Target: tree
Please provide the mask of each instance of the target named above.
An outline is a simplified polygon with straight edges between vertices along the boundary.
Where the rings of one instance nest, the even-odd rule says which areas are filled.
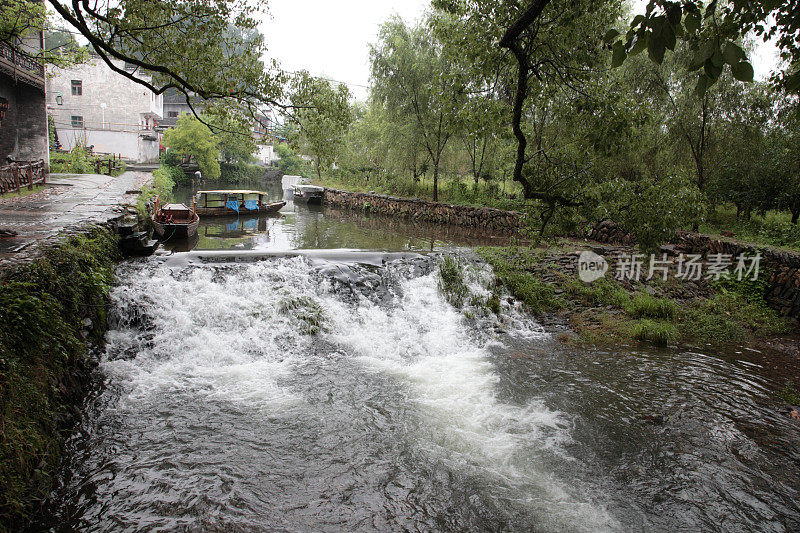
[[[406,27],[402,20],[396,17],[383,24],[380,32],[378,44],[371,47],[370,53],[372,66],[373,98],[385,107],[393,122],[404,125],[405,130],[417,134],[429,157],[433,170],[433,199],[438,202],[438,184],[442,155],[450,139],[458,129],[457,123],[464,100],[464,74],[455,63],[448,61],[429,26],[424,24],[411,28]]]
[[[258,147],[253,137],[251,119],[248,113],[240,106],[228,106],[217,105],[209,107],[204,110],[204,116],[217,141],[217,146],[224,162],[234,164],[247,164],[251,162],[252,158]]]
[[[330,168],[342,151],[347,131],[352,121],[352,115],[349,103],[349,92],[346,86],[342,84],[335,88],[327,80],[312,77],[304,72],[295,79],[292,100],[297,109],[294,119],[298,125],[298,139],[304,152],[313,157],[315,161],[318,180],[324,168]]]
[[[257,32],[258,15],[266,9],[265,0],[124,0],[105,2],[47,0],[68,27],[86,39],[94,53],[115,72],[159,94],[172,86],[186,95],[195,94],[207,100],[233,99],[250,109],[264,102],[281,107],[286,75],[273,63],[268,70],[260,59],[267,52],[263,39]],[[0,40],[8,42],[24,31],[33,29],[38,31],[45,27],[47,18],[44,6],[40,0],[15,0],[0,2]],[[36,53],[34,59],[47,59],[43,53]],[[125,61],[126,67],[119,67],[113,60]],[[149,72],[152,78],[139,76],[139,72]]]
[[[179,117],[176,127],[166,131],[163,137],[162,144],[183,156],[192,156],[197,163],[205,179],[215,180],[221,176],[219,161],[220,154],[218,147],[218,140],[206,124],[189,114],[184,114]]]
[[[619,17],[621,5],[618,1],[535,0],[524,5],[498,0],[438,0],[433,4],[455,19],[460,30],[447,32],[454,47],[461,48],[464,61],[474,64],[471,70],[481,81],[479,85],[493,90],[511,105],[511,129],[517,144],[513,178],[522,185],[524,198],[541,206],[542,232],[560,207],[578,208],[585,203],[586,184],[598,177],[590,172],[591,158],[580,150],[581,141],[559,124],[569,120],[575,99],[586,95],[583,86],[598,72],[596,68],[605,56],[600,43],[603,30]]]
[[[624,35],[616,29],[609,30],[605,37],[607,42],[613,42],[614,66],[620,65],[626,58],[647,50],[651,61],[661,64],[667,50],[674,50],[678,41],[685,40],[693,52],[691,70],[697,73],[696,89],[700,95],[718,81],[729,65],[732,77],[741,81],[753,81],[754,72],[746,53],[740,46],[745,37],[752,33],[766,40],[776,37],[781,56],[788,66],[776,77],[788,91],[800,92],[800,42],[796,39],[800,29],[800,13],[795,2],[775,0],[680,0],[649,0],[644,14],[635,16]]]

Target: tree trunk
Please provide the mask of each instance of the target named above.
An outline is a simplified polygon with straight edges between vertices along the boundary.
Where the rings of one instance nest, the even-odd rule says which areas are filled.
[[[795,225],[798,223],[798,219],[800,216],[800,209],[790,209],[791,215],[792,215],[791,219],[791,223]]]
[[[438,203],[438,181],[439,163],[438,159],[434,162],[433,183],[433,201]]]

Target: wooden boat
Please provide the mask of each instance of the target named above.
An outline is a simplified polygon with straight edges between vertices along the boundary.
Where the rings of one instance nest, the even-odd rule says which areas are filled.
[[[303,202],[309,204],[321,205],[324,195],[324,188],[319,186],[309,185],[294,185],[294,191],[293,198],[295,202]]]
[[[246,214],[268,214],[277,212],[287,203],[284,201],[266,202],[269,193],[252,190],[202,190],[197,192],[196,200],[197,212],[200,216],[218,216]]]
[[[161,238],[169,239],[174,238],[188,238],[196,235],[199,224],[199,216],[194,205],[190,208],[183,204],[172,203],[161,205],[157,197],[156,206],[152,220],[154,233]]]

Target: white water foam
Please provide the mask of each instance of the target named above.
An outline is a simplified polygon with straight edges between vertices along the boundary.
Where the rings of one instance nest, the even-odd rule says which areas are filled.
[[[412,387],[424,421],[424,429],[419,441],[432,453],[456,468],[482,472],[489,477],[499,477],[510,490],[508,495],[541,517],[536,526],[549,530],[613,530],[619,527],[603,508],[574,495],[548,471],[539,469],[530,459],[550,450],[560,454],[560,445],[569,441],[570,424],[563,414],[549,409],[539,400],[523,405],[513,405],[497,401],[496,388],[499,379],[490,360],[489,345],[499,340],[472,335],[463,314],[451,306],[438,291],[436,272],[402,282],[402,296],[389,309],[363,300],[357,309],[349,310],[335,300],[328,301],[335,323],[331,337],[357,354],[365,365],[389,374]],[[528,338],[545,337],[542,328],[507,308],[506,325],[511,335]],[[472,291],[478,294],[485,285],[479,272],[476,280],[474,270],[465,277]]]
[[[112,294],[122,315],[120,327],[108,334],[108,355],[102,367],[122,392],[119,404],[135,410],[136,402],[151,401],[161,395],[190,391],[199,397],[230,402],[277,413],[304,400],[284,384],[313,349],[314,337],[306,334],[280,309],[286,298],[306,297],[318,302],[329,322],[328,332],[320,333],[323,340],[339,345],[344,353],[353,355],[366,371],[386,374],[408,389],[412,401],[418,406],[418,435],[411,436],[423,452],[456,470],[484,477],[502,497],[538,517],[537,526],[545,530],[610,530],[618,527],[602,507],[576,494],[537,461],[538,457],[559,451],[570,438],[569,419],[536,400],[520,406],[499,401],[496,390],[499,379],[492,362],[490,348],[503,340],[477,331],[438,292],[436,274],[400,277],[398,294],[388,303],[377,303],[366,297],[344,299],[307,259],[299,257],[235,265],[174,266],[153,263],[132,267],[121,276],[127,281]],[[506,334],[533,338],[545,336],[536,323],[506,308]],[[126,312],[143,307],[147,326],[126,326]],[[483,282],[472,283],[475,292]]]

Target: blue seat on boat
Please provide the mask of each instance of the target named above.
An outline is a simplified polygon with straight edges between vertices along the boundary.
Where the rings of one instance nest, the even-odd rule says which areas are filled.
[[[244,204],[246,209],[251,210],[257,210],[259,209],[257,200],[245,200]]]
[[[232,199],[228,198],[226,203],[226,207],[235,211],[239,214],[239,200],[237,199]]]

